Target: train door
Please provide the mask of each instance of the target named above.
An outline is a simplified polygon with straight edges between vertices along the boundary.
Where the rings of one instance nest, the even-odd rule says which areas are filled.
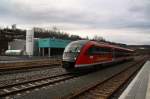
[[[112,48],[112,61],[116,60],[115,59],[115,50],[116,49]]]
[[[88,58],[88,63],[93,64],[95,59],[95,57],[94,50],[95,50],[94,46],[91,46],[88,50],[88,56],[87,54]]]

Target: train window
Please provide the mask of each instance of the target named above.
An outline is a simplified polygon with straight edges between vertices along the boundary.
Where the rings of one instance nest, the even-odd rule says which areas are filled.
[[[94,54],[95,50],[95,46],[91,46],[88,50],[88,55],[90,55]]]
[[[64,52],[71,52],[69,53],[74,52],[80,52],[81,49],[86,42],[80,42],[82,41],[78,42],[74,42],[70,43],[65,49]]]
[[[95,46],[94,49],[94,54],[100,54],[100,48]]]
[[[101,54],[105,54],[112,53],[112,49],[110,48],[100,47],[96,46],[92,46],[90,49],[89,47],[88,54],[97,54],[97,55]]]
[[[107,53],[111,53],[112,51],[112,49],[111,48],[101,47],[100,48],[100,52],[106,54]]]
[[[131,55],[129,51],[119,49],[115,49],[115,57],[123,57],[130,56]]]

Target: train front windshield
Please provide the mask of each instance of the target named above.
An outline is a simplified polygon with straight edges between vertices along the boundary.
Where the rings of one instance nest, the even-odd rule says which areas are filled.
[[[85,40],[81,41],[83,40],[79,41],[75,41],[71,43],[65,48],[63,56],[63,60],[70,61],[75,61],[83,46],[86,42]]]

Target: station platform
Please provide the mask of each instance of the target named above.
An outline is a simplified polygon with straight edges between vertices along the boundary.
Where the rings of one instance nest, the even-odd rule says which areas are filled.
[[[136,76],[135,77],[128,86],[123,92],[119,98],[120,99],[150,99],[150,61],[147,61]]]

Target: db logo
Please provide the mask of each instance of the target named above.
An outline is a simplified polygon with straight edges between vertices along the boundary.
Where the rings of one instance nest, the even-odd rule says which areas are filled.
[[[90,59],[93,59],[93,56],[90,56]]]

